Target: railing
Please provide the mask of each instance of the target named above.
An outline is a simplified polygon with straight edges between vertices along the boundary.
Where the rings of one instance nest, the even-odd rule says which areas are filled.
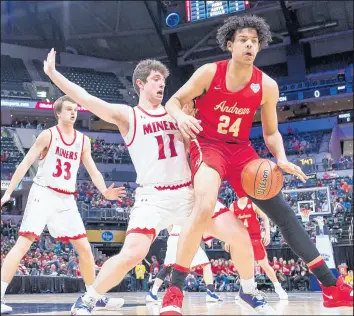
[[[117,221],[127,222],[129,219],[129,212],[123,209],[117,208],[107,208],[95,209],[91,208],[91,210],[88,205],[83,202],[79,202],[83,204],[80,205],[79,211],[84,221],[85,220],[90,220]]]

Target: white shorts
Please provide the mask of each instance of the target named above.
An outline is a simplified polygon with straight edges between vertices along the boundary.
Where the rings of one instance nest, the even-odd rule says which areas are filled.
[[[86,237],[86,231],[82,220],[77,208],[77,204],[73,195],[68,195],[56,192],[46,187],[43,187],[33,183],[29,193],[26,207],[19,232],[19,236],[33,236],[38,240],[46,225],[51,235],[58,240],[68,241],[71,239],[78,239]]]
[[[131,212],[127,232],[127,234],[132,233],[152,234],[154,239],[159,233],[162,230],[173,224],[182,226],[191,213],[193,207],[194,195],[192,187],[188,186],[189,187],[183,187],[176,190],[164,190],[160,191],[152,187],[140,187],[136,189],[135,202]]]
[[[167,242],[167,249],[165,258],[164,263],[165,266],[169,266],[175,264],[176,262],[177,247],[179,238],[179,235],[170,235]],[[196,266],[200,265],[204,266],[210,263],[209,259],[206,254],[201,247],[199,247],[197,252],[192,261],[190,268],[196,267]]]

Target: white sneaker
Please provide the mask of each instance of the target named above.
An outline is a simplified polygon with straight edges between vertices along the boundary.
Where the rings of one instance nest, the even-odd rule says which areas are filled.
[[[97,301],[95,306],[94,309],[95,310],[116,310],[120,308],[124,305],[124,299],[122,298],[117,298],[111,297],[104,295]]]
[[[146,302],[149,303],[158,303],[159,301],[159,299],[157,295],[152,294],[152,293],[150,290],[149,292],[146,296]]]
[[[280,287],[281,288],[275,288],[275,291],[279,297],[280,300],[288,300],[288,295],[284,289]]]
[[[6,305],[4,300],[1,300],[1,314],[7,314],[12,313],[13,309],[10,306]]]

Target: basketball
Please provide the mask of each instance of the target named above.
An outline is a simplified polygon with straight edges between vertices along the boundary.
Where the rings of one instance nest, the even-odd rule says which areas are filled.
[[[265,159],[256,159],[247,164],[244,168],[241,174],[241,178],[242,186],[246,193],[250,196],[257,199],[262,200],[266,200],[272,198],[278,194],[281,190],[283,186],[283,175],[281,169],[273,162],[269,160]]]

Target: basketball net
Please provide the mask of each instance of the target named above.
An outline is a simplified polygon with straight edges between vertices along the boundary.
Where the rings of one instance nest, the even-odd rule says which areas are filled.
[[[309,218],[311,211],[310,209],[300,209],[300,213],[302,221],[302,222],[307,223],[309,222]]]

